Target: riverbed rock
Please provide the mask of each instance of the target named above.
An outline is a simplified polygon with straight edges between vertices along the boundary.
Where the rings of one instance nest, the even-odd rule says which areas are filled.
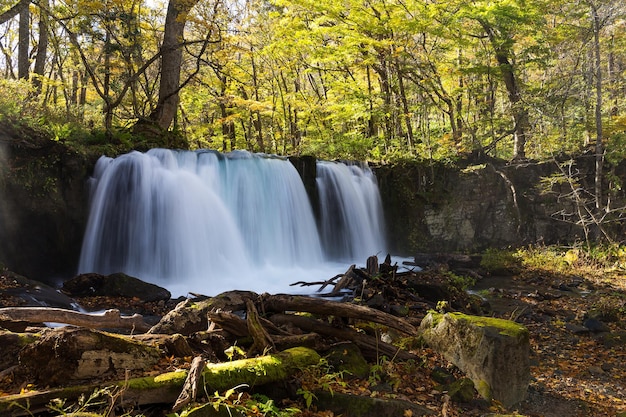
[[[493,318],[472,316],[459,313],[429,313],[423,320],[420,327],[420,332],[426,343],[463,371],[474,383],[476,389],[483,398],[496,400],[509,407],[525,399],[530,379],[529,342],[529,332],[525,327],[511,321]]]

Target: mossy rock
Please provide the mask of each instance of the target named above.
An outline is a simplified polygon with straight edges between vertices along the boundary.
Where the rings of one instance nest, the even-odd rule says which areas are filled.
[[[363,356],[358,346],[351,343],[341,343],[332,347],[327,354],[326,358],[328,362],[336,371],[348,373],[344,376],[348,378],[351,376],[359,378],[365,378],[369,375],[370,371],[369,365]]]
[[[442,314],[431,312],[423,320],[420,326],[420,333],[428,345],[462,370],[473,382],[478,393],[487,400],[496,399],[507,407],[511,406],[525,399],[530,380],[529,333],[525,327],[515,322],[495,318],[474,316],[458,313],[450,313]]]
[[[316,399],[314,403],[318,410],[329,410],[338,415],[345,417],[391,417],[411,415],[415,417],[422,416],[428,416],[436,414],[432,410],[416,404],[407,401],[354,395],[336,392],[320,391],[314,393]]]
[[[475,397],[476,392],[474,384],[471,379],[467,378],[462,378],[457,380],[450,384],[447,388],[448,393],[451,399],[456,402],[466,403],[471,401]]]

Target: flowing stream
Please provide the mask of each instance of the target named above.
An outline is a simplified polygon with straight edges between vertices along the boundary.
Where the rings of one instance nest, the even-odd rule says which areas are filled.
[[[146,153],[132,152],[115,158],[101,157],[97,163],[91,180],[90,213],[81,251],[78,273],[97,272],[103,274],[122,272],[165,287],[176,295],[194,292],[212,295],[228,290],[237,289],[261,292],[308,292],[288,285],[294,282],[324,280],[346,270],[350,263],[364,264],[368,256],[383,253],[386,245],[381,203],[375,177],[366,166],[317,161],[318,220],[314,215],[314,211],[298,172],[288,160],[240,151],[223,154],[210,151],[178,151],[154,149]]]

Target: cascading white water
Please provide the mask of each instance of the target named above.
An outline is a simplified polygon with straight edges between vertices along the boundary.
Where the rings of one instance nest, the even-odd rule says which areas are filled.
[[[378,254],[385,249],[385,232],[382,205],[375,176],[368,166],[324,161],[317,161],[317,185],[320,203],[320,230],[324,251],[328,258],[343,261],[348,261],[356,259],[362,262],[369,256]]]
[[[369,169],[335,163],[318,162],[321,218],[320,229],[324,231],[323,245],[302,180],[289,160],[237,151],[225,155],[210,151],[178,151],[155,149],[146,153],[132,152],[114,159],[103,157],[97,163],[93,175],[90,212],[79,265],[79,273],[95,272],[108,274],[120,271],[166,287],[176,295],[191,291],[211,295],[231,289],[242,289],[262,292],[295,291],[288,285],[297,281],[323,280],[345,270],[346,266],[330,262],[336,260],[364,263],[367,257],[384,249],[382,215],[375,178]],[[365,197],[360,193],[374,193],[375,197]],[[345,208],[341,196],[351,204]],[[340,244],[333,243],[333,239],[341,240]]]

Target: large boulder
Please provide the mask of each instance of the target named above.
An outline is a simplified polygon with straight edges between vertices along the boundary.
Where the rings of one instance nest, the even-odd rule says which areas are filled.
[[[156,285],[122,273],[115,273],[106,276],[94,273],[88,273],[79,275],[63,283],[62,291],[67,294],[74,297],[97,296],[137,298],[145,302],[151,302],[163,300],[166,301],[170,299],[171,294],[168,290]]]
[[[463,371],[473,382],[480,395],[489,400],[494,399],[509,407],[525,399],[530,379],[529,348],[529,331],[523,326],[511,321],[493,318],[472,316],[459,313],[429,313],[423,320],[420,327],[420,332],[426,343]]]

